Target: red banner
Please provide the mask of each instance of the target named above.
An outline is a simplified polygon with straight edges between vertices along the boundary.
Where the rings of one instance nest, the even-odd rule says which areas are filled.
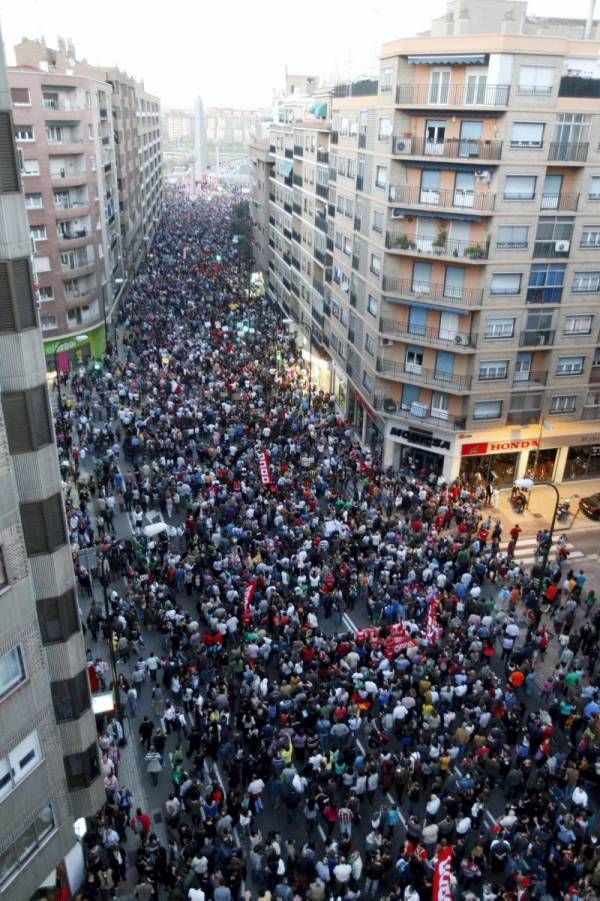
[[[272,480],[271,478],[270,461],[269,454],[265,451],[261,451],[259,455],[259,468],[261,483],[266,486],[271,484]]]
[[[368,640],[377,647],[383,646],[383,650],[386,657],[391,658],[407,648],[411,646],[417,646],[417,643],[407,631],[402,623],[398,623],[390,625],[383,640],[380,636],[381,630],[379,627],[373,627],[357,630],[355,637],[358,644]]]
[[[243,600],[243,604],[242,621],[245,623],[249,622],[250,618],[250,605],[256,589],[256,582],[247,583],[244,591]]]
[[[453,896],[452,889],[452,860],[453,848],[449,846],[440,850],[438,854],[433,878],[432,897],[432,901],[452,901]]]

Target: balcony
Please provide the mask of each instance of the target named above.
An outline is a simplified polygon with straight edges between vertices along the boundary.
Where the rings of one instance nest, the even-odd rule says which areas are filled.
[[[352,269],[357,270],[359,269],[360,265],[360,259],[358,255],[354,254],[352,256],[351,265]]]
[[[481,306],[483,302],[483,289],[462,288],[462,289],[447,287],[441,284],[435,284],[419,282],[414,282],[410,279],[406,279],[383,275],[383,289],[386,293],[403,298],[405,297],[419,299],[436,300],[445,305],[452,306],[456,305],[467,306]]]
[[[417,402],[408,404],[380,395],[375,395],[373,405],[376,410],[395,416],[433,424],[442,430],[459,431],[465,429],[466,421],[465,416],[456,416],[445,411]]]
[[[303,157],[303,155],[304,151],[302,146],[300,145],[294,145],[293,150],[293,154],[294,156]]]
[[[287,240],[291,240],[292,238],[292,230],[284,226],[283,228],[283,232],[284,236]]]
[[[335,212],[336,212],[334,204],[330,203],[328,203],[327,208],[328,215],[331,217],[335,217]]]
[[[335,183],[337,179],[337,171],[334,167],[329,167],[329,173],[328,171],[329,181],[331,183]]]
[[[300,244],[301,242],[301,234],[295,230],[293,228],[292,231],[292,240]]]
[[[547,371],[543,371],[535,372],[532,371],[528,372],[514,373],[512,383],[513,388],[540,388],[546,386],[548,373]]]
[[[313,252],[315,259],[323,265],[325,265],[325,252],[315,247],[313,250]]]
[[[589,143],[585,142],[551,142],[549,148],[548,161],[554,161],[583,163],[587,161],[589,149]]]
[[[283,202],[283,207],[286,212],[291,214],[293,210],[292,204],[288,202]]]
[[[386,377],[392,379],[397,379],[403,382],[418,382],[419,384],[441,386],[448,390],[467,391],[471,388],[472,377],[468,375],[462,376],[440,370],[430,370],[418,365],[398,362],[380,358],[377,362],[377,371]]]
[[[329,153],[325,150],[317,149],[317,153],[316,157],[317,159],[317,163],[326,164],[326,166],[329,162]]]
[[[274,144],[270,144],[269,147],[269,153],[273,155],[276,153],[276,147]]]
[[[525,425],[539,423],[541,416],[541,409],[530,409],[528,410],[522,410],[508,411],[507,415],[506,424]]]
[[[396,95],[396,104],[402,106],[409,105],[441,107],[504,107],[508,105],[510,86],[505,84],[488,85],[452,84],[437,87],[429,84],[416,84],[401,84],[397,86]]]
[[[546,329],[544,330],[526,330],[520,333],[519,340],[519,347],[532,347],[549,346],[553,345],[555,336],[555,331]]]
[[[89,229],[83,229],[73,230],[61,229],[57,229],[57,234],[59,242],[67,241],[71,241],[86,238],[90,233]]]
[[[352,290],[350,292],[350,305],[354,308],[356,308],[357,304],[357,295],[356,291]]]
[[[87,177],[86,171],[82,168],[72,168],[68,167],[55,172],[50,172],[50,177],[53,184],[60,184],[61,188],[65,188],[79,184],[85,181]]]
[[[339,135],[338,131],[334,130],[332,130],[330,134],[331,143],[335,145],[337,145],[339,140]]]
[[[292,206],[293,213],[300,215],[302,212],[302,208],[300,203],[294,202]]]
[[[557,304],[561,303],[563,286],[542,286],[540,287],[527,287],[526,302],[534,304]]]
[[[302,187],[303,185],[303,179],[301,175],[298,175],[294,174],[292,180],[293,184],[298,187]]]
[[[594,365],[591,370],[590,374],[589,383],[592,384],[596,384],[600,383],[600,366]]]
[[[367,145],[367,135],[366,130],[361,130],[358,135],[358,149],[365,149]]]
[[[293,149],[291,148],[285,148],[284,154],[286,158],[291,159],[293,159]]]
[[[578,208],[580,193],[561,193],[559,194],[542,194],[540,208],[543,210],[555,210],[576,211]]]
[[[581,416],[582,420],[595,420],[600,419],[600,405],[591,405],[589,406],[585,406],[582,408],[582,412]]]
[[[418,339],[420,343],[425,343],[438,346],[451,347],[457,350],[466,349],[473,349],[477,343],[477,334],[470,334],[458,333],[453,330],[447,330],[392,320],[385,318],[381,320],[380,330],[385,335],[390,335],[401,338]]]
[[[445,189],[435,190],[423,189],[419,186],[399,185],[389,185],[389,199],[390,203],[413,205],[435,206],[440,208],[474,210],[485,212],[493,211],[495,206],[496,194],[489,192],[475,192]]]
[[[386,248],[393,251],[404,252],[412,255],[417,254],[422,254],[430,256],[440,256],[448,258],[456,258],[473,262],[478,262],[487,260],[489,252],[489,247],[487,243],[481,243],[448,239],[438,243],[438,239],[427,239],[397,231],[387,231],[386,236]]]
[[[328,186],[318,183],[316,185],[316,195],[324,199],[328,199],[329,194],[328,190]]]
[[[571,240],[536,240],[534,244],[533,253],[533,258],[553,259],[558,258],[568,258],[570,254],[570,250]]]
[[[327,222],[325,216],[315,215],[315,224],[316,228],[325,233],[326,233],[327,229]]]
[[[352,82],[338,84],[333,87],[332,93],[333,97],[338,98],[374,96],[378,95],[378,79],[372,78],[365,78],[360,80]]]
[[[453,158],[489,160],[501,160],[503,142],[494,140],[447,139],[441,142],[431,141],[425,138],[409,137],[392,137],[392,156],[432,156],[444,158]]]
[[[363,191],[364,189],[364,176],[360,175],[359,174],[356,178],[356,190],[359,191]]]

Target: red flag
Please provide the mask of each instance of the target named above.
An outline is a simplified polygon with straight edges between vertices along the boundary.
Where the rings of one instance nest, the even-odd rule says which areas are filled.
[[[452,858],[453,850],[452,846],[447,846],[438,853],[436,865],[433,878],[432,897],[432,901],[452,901],[453,896],[452,891]]]
[[[256,589],[256,581],[247,583],[245,588],[243,598],[243,604],[242,621],[245,623],[249,622],[250,618],[250,605]]]
[[[262,485],[270,485],[271,483],[270,459],[267,451],[261,451],[259,455],[259,468]]]

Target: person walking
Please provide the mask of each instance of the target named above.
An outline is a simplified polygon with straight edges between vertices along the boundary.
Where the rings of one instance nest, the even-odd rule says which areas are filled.
[[[145,754],[146,771],[151,776],[152,784],[156,786],[158,783],[158,778],[163,768],[163,764],[161,754],[156,749],[155,745],[151,744],[149,751]]]

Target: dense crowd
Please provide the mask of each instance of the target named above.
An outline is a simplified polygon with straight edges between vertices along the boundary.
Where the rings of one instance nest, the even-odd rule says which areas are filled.
[[[331,395],[307,388],[307,368],[281,314],[266,298],[252,296],[231,235],[237,197],[206,192],[194,200],[171,197],[145,268],[123,304],[120,334],[100,370],[83,368],[67,377],[70,400],[58,425],[68,520],[90,644],[89,671],[93,689],[109,685],[110,672],[97,641],[110,642],[122,664],[118,691],[143,750],[148,782],[164,786],[166,841],[157,836],[150,817],[118,778],[120,755],[133,753],[117,716],[105,724],[100,739],[107,802],[87,836],[87,873],[82,899],[111,898],[135,861],[135,898],[278,899],[431,899],[437,863],[451,846],[454,897],[496,899],[590,899],[600,896],[600,864],[595,817],[600,767],[600,710],[597,669],[600,614],[585,578],[557,553],[542,584],[514,560],[519,529],[506,536],[478,492],[459,482],[449,486],[434,471],[425,478],[383,470],[377,457],[362,448]],[[109,592],[110,616],[92,598],[89,548],[95,550],[97,576]],[[159,511],[170,527],[149,535],[147,512]],[[128,515],[134,535],[118,535],[114,519]],[[367,620],[371,627],[357,630],[352,617]]]

